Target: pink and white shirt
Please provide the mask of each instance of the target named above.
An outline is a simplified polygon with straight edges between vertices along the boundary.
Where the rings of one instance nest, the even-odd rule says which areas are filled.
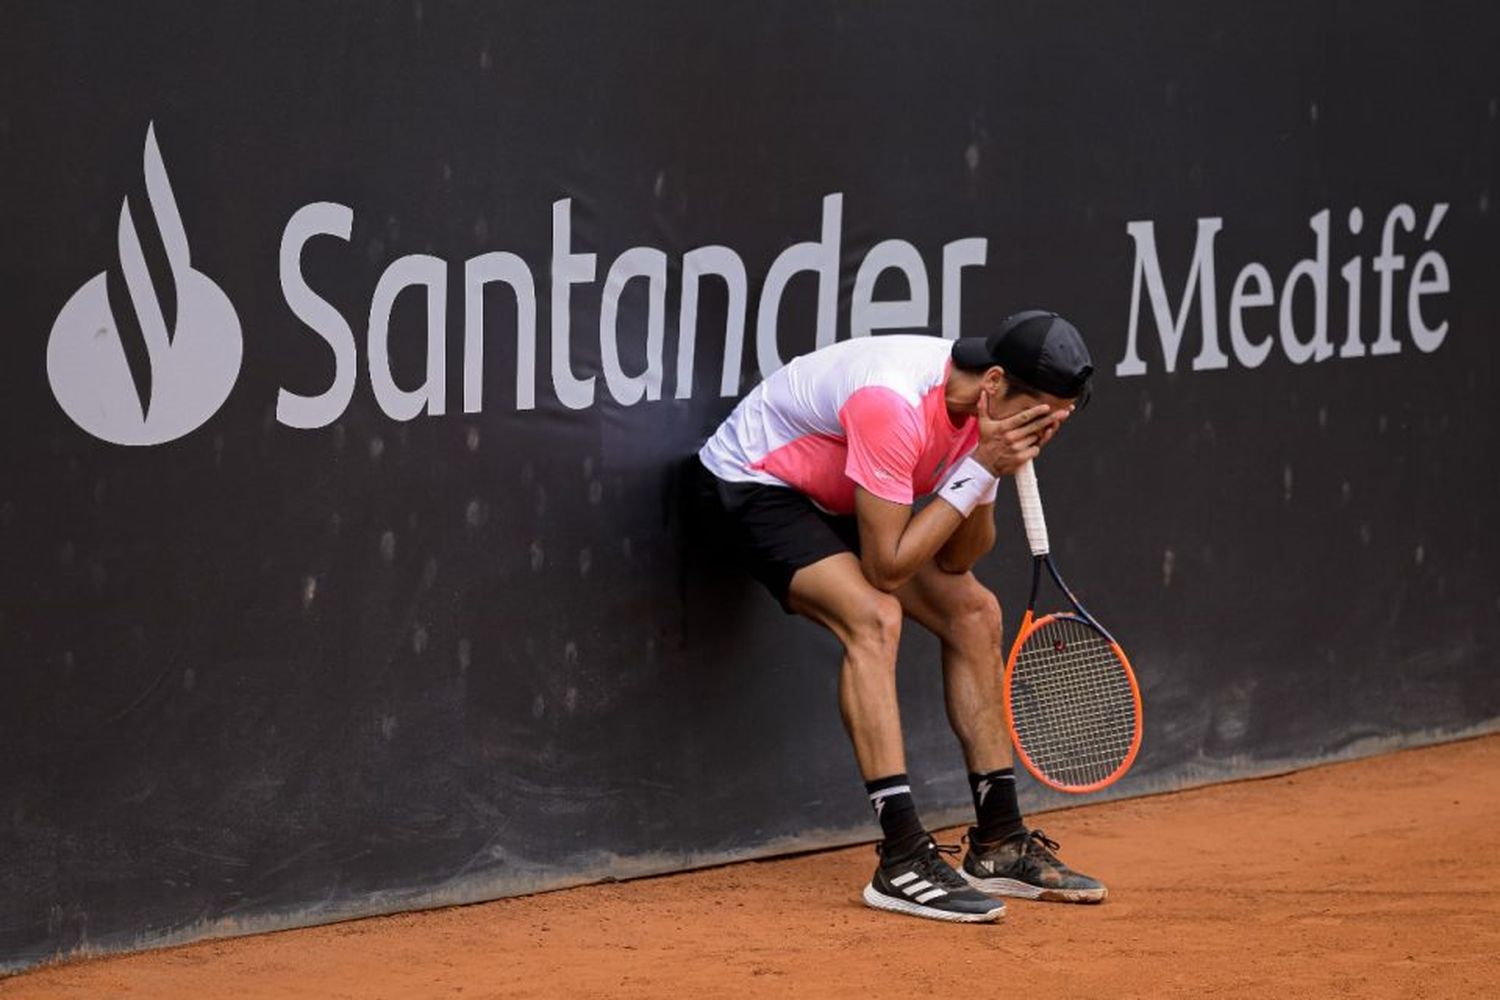
[[[978,424],[972,416],[955,426],[948,414],[945,395],[952,341],[924,335],[888,335],[850,339],[797,358],[771,375],[747,395],[698,453],[705,467],[721,480],[787,486],[804,494],[827,512],[853,514],[856,484],[882,499],[905,504],[937,490],[946,471],[976,447]]]

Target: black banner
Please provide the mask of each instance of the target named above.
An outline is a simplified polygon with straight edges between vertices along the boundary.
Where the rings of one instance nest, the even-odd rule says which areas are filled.
[[[1015,309],[1049,306],[1080,326],[1102,371],[1096,394],[1039,463],[1056,550],[1073,584],[1130,649],[1143,685],[1147,731],[1139,762],[1114,794],[1136,794],[1493,729],[1499,716],[1500,547],[1494,371],[1500,358],[1497,12],[1489,5],[1344,4],[444,4],[410,1],[345,5],[51,4],[9,13],[0,51],[0,259],[9,296],[0,399],[0,965],[528,891],[874,836],[836,708],[837,644],[720,563],[679,500],[680,467],[741,395],[787,359],[834,340],[893,331],[982,334]],[[935,642],[911,629],[899,679],[916,797],[929,819],[962,814],[962,763],[943,716]],[[1008,488],[998,509],[1001,543],[979,571],[1013,612],[1024,598],[1027,555]]]

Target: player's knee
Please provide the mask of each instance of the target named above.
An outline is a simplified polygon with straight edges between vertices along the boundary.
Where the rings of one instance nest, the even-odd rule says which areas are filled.
[[[962,589],[951,607],[949,616],[952,632],[950,641],[962,645],[973,644],[998,645],[1001,639],[1002,615],[1000,603],[994,593],[970,576],[970,584]]]
[[[899,601],[890,595],[873,589],[862,600],[849,621],[849,643],[851,650],[873,655],[893,662],[899,641],[902,622],[902,610]]]

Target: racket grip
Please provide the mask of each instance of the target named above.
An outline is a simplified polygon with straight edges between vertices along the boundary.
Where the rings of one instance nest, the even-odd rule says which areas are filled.
[[[1029,546],[1034,557],[1044,555],[1050,552],[1048,534],[1033,461],[1028,461],[1014,473],[1014,477],[1019,505]]]

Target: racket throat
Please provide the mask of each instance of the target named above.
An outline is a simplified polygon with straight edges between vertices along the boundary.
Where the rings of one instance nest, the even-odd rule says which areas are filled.
[[[1030,591],[1025,619],[1027,625],[1033,617],[1040,585],[1042,568],[1044,561],[1051,568],[1050,558],[1046,556],[1036,556],[1033,561]],[[1051,571],[1055,574],[1055,570]]]

